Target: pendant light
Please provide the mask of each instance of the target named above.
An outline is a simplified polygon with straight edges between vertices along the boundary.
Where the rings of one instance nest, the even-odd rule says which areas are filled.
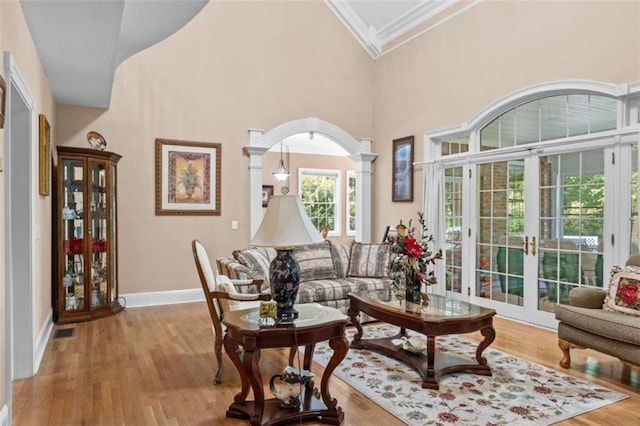
[[[277,180],[281,182],[285,181],[289,175],[290,174],[286,168],[283,161],[283,141],[281,141],[281,154],[277,169],[274,171],[272,173]]]

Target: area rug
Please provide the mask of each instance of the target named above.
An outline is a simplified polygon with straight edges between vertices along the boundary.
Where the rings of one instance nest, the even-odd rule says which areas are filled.
[[[439,381],[440,390],[436,391],[422,388],[420,374],[395,359],[366,350],[351,349],[334,374],[407,424],[412,425],[549,425],[627,398],[625,395],[549,368],[515,357],[489,347],[483,352],[494,374],[490,377],[461,372],[442,376]],[[474,361],[477,342],[458,336],[443,336],[437,338],[437,350]],[[399,328],[388,325],[373,325],[365,328],[364,338],[373,338],[396,335]],[[325,366],[333,353],[326,343],[316,345],[314,360]],[[356,330],[347,330],[347,337],[350,342]]]

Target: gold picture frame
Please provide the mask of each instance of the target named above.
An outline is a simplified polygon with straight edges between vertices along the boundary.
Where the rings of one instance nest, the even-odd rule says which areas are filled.
[[[51,180],[51,131],[49,123],[45,115],[40,113],[39,118],[39,195],[48,196],[50,195]]]
[[[165,139],[157,138],[155,142],[156,215],[221,215],[221,144]]]
[[[392,159],[393,168],[392,171],[392,202],[413,202],[413,173],[414,151],[414,136],[408,136],[393,140]]]
[[[6,83],[2,76],[0,74],[0,128],[4,128],[5,119],[6,101]]]

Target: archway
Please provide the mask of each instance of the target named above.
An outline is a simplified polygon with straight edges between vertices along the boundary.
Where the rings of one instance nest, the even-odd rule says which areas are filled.
[[[265,133],[258,129],[249,129],[249,145],[243,148],[250,156],[249,169],[250,174],[249,189],[250,211],[250,231],[252,236],[257,230],[262,218],[262,194],[264,153],[283,139],[299,133],[312,132],[324,135],[345,149],[356,164],[356,241],[371,242],[371,202],[372,162],[377,158],[377,154],[371,152],[371,139],[365,139],[357,140],[342,129],[330,123],[312,117],[292,121],[282,124]]]

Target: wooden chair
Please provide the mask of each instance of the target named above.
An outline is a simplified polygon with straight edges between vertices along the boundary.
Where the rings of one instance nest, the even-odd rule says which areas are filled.
[[[214,338],[214,350],[218,365],[214,378],[214,384],[219,384],[222,370],[222,348],[223,338],[221,321],[224,313],[232,310],[256,306],[262,300],[271,300],[271,294],[261,294],[262,280],[232,280],[223,275],[216,275],[212,269],[208,255],[203,245],[197,240],[192,240],[192,251],[212,322],[212,327]],[[244,286],[255,286],[257,293],[251,294],[239,293],[237,289]]]

